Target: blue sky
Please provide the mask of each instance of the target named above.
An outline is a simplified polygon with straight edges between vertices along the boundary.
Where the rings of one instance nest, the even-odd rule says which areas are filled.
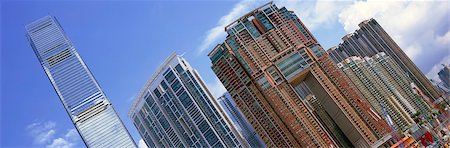
[[[84,147],[78,136],[73,130],[73,126],[69,118],[26,39],[24,25],[48,14],[56,16],[62,26],[108,97],[114,105],[136,142],[140,141],[140,137],[127,115],[128,110],[132,102],[133,98],[162,61],[174,51],[180,54],[185,53],[185,57],[198,71],[216,96],[225,91],[211,70],[207,53],[226,36],[223,27],[238,17],[266,2],[264,1],[153,1],[135,1],[131,2],[105,1],[88,2],[24,1],[1,1],[1,8],[1,124],[0,147],[46,147],[59,146]],[[358,2],[274,1],[279,7],[284,6],[295,11],[322,45],[326,49],[339,43],[342,36],[356,29],[358,23],[373,16],[394,38],[405,51],[429,77],[434,77],[440,63],[450,64],[450,39],[449,22],[450,6],[449,2],[377,2],[370,1]]]

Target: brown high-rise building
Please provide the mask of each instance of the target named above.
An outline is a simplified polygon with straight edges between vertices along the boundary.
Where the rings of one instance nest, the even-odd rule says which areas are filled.
[[[224,28],[228,35],[224,43],[217,45],[209,55],[212,62],[212,68],[238,106],[267,146],[271,147],[319,147],[341,146],[349,140],[354,147],[377,147],[389,140],[391,131],[384,120],[372,109],[364,97],[332,60],[296,15],[284,7],[279,9],[271,2],[250,12]],[[345,137],[335,138],[339,132],[328,132],[334,128],[327,128],[330,122],[323,122],[320,115],[313,113],[305,98],[309,96],[314,98],[324,108],[326,112],[339,128]]]
[[[371,57],[380,52],[384,52],[394,60],[401,68],[426,95],[434,100],[438,99],[441,95],[440,92],[435,89],[432,84],[420,70],[403,51],[377,22],[375,19],[371,19],[364,21],[359,24],[360,29],[357,30],[353,33],[347,35],[342,38],[343,41],[336,47],[328,50],[328,52],[336,63],[338,63],[347,58],[352,56],[367,57],[365,56]]]

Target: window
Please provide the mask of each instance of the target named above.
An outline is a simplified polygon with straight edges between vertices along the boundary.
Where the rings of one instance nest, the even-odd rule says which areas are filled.
[[[181,86],[181,83],[177,80],[175,80],[174,84],[173,82],[171,86],[174,92],[177,92],[177,89],[178,91]]]
[[[172,82],[175,78],[175,77],[174,73],[170,70],[165,76],[165,80],[166,79],[168,83],[172,83]]]
[[[155,95],[159,98],[161,95],[161,94],[157,88],[155,89],[153,90],[155,91],[153,91]]]
[[[205,137],[210,145],[214,145],[218,140],[217,136],[215,135],[211,129],[208,129],[205,134]]]
[[[166,130],[169,128],[170,128],[169,122],[163,117],[161,119],[160,117],[160,122],[163,128]]]
[[[164,80],[160,83],[160,84],[163,89],[166,90],[167,90],[168,87]]]
[[[250,21],[246,20],[245,21],[244,23],[246,27],[249,32],[253,37],[254,38],[256,38],[260,36],[260,33],[258,31],[253,25]]]
[[[256,17],[258,18],[267,30],[269,30],[273,28],[274,28],[272,24],[266,16],[262,12],[258,12],[257,14],[256,12]],[[265,10],[272,10],[269,8],[267,9]]]
[[[185,91],[183,89],[183,93],[179,96],[179,98],[184,107],[187,108],[193,103],[191,99]]]
[[[54,55],[47,59],[48,64],[51,66],[55,65],[64,60],[65,59],[66,59],[72,56],[72,55],[69,49],[66,49],[62,51],[55,55]]]
[[[148,93],[147,92],[144,98],[148,105],[152,105],[154,102],[154,101],[150,94]]]
[[[184,70],[179,63],[175,68],[178,73],[181,74]]]

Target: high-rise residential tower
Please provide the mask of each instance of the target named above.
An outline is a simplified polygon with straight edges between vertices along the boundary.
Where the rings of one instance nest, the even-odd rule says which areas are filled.
[[[368,57],[362,58],[354,56],[348,58],[337,64],[355,85],[358,88],[371,104],[375,110],[387,120],[396,131],[400,133],[407,130],[414,122],[410,116],[412,116],[423,107],[425,111],[429,109],[428,105],[418,95],[414,94],[410,86],[409,80],[405,74],[401,72],[401,70],[390,57],[381,52],[370,58]]]
[[[351,82],[332,60],[305,26],[295,14],[285,8],[279,8],[271,2],[251,11],[224,28],[228,35],[224,43],[217,45],[209,54],[212,64],[212,68],[230,94],[237,105],[268,147],[323,147],[338,146],[346,141],[336,141],[347,139],[356,147],[376,147],[384,144],[390,138],[388,125],[376,112],[372,110],[369,104]],[[311,110],[305,103],[307,95],[314,95],[345,135],[345,138],[336,139],[326,130],[319,117],[313,114]]]
[[[329,50],[328,52],[336,63],[338,63],[347,58],[351,56],[365,57],[366,56],[370,57],[373,56],[379,52],[384,52],[394,60],[400,67],[425,94],[427,96],[434,100],[440,97],[440,92],[435,89],[432,84],[420,70],[403,51],[396,43],[386,32],[375,19],[371,19],[364,21],[359,24],[360,29],[357,30],[353,33],[347,35],[342,38],[343,41],[336,47]]]
[[[174,53],[166,59],[158,69],[146,83],[137,96],[129,112],[129,116],[148,146],[153,147],[248,147],[248,145],[237,132],[234,127],[213,98],[199,74],[189,64],[183,57],[179,56]]]
[[[27,36],[32,47],[39,61],[53,86],[63,105],[73,123],[87,147],[137,147],[111,104],[88,68],[81,58],[76,49],[65,33],[55,17],[50,16],[46,16],[31,23],[26,26]]]
[[[249,143],[250,147],[255,148],[260,148],[265,147],[265,145],[260,138],[253,128],[252,128],[250,124],[243,115],[239,109],[236,104],[232,99],[229,93],[224,93],[221,97],[217,98],[217,100],[220,105],[229,119],[230,119],[232,123],[236,128],[240,135]]]

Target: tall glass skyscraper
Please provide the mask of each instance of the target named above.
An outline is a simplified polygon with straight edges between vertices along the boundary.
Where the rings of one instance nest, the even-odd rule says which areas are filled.
[[[31,23],[26,26],[27,36],[32,47],[43,68],[71,119],[73,123],[87,147],[112,148],[137,147],[111,104],[86,65],[81,58],[74,46],[65,33],[55,17],[50,16],[46,16]]]
[[[241,136],[249,143],[250,147],[255,148],[267,147],[265,145],[253,128],[252,128],[250,124],[241,112],[236,104],[232,99],[229,93],[224,93],[221,97],[217,98],[217,100],[221,107],[224,111],[227,116],[228,117],[229,117],[232,123],[236,128]]]
[[[148,146],[153,147],[248,147],[248,143],[244,142],[223,112],[214,99],[196,70],[192,68],[186,60],[180,56],[178,56],[174,53],[166,59],[166,60],[147,82],[138,95],[131,108],[129,114],[134,124]]]

